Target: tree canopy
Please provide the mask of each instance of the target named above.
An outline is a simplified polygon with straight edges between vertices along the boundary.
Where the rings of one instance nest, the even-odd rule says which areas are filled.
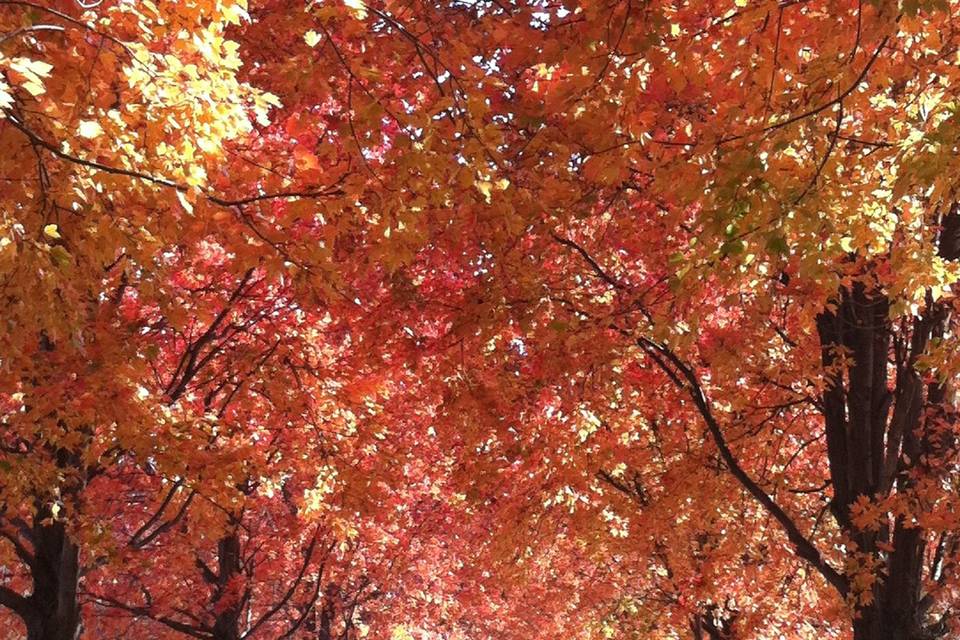
[[[955,284],[960,273],[960,2],[934,0],[0,0],[0,520],[0,637],[39,640],[134,638],[227,640],[772,639],[934,640],[960,635],[960,421]]]

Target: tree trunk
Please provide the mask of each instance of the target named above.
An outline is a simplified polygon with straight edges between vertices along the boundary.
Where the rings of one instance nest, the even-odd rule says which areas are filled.
[[[923,580],[939,568],[925,562],[926,552],[937,547],[936,535],[899,516],[888,514],[877,530],[861,530],[851,523],[851,508],[862,496],[871,501],[896,494],[909,496],[920,479],[936,479],[935,461],[949,445],[936,441],[931,425],[948,418],[947,389],[937,383],[924,385],[915,366],[918,358],[925,354],[931,341],[944,337],[951,323],[947,307],[928,296],[922,315],[895,328],[889,318],[889,300],[879,288],[870,286],[868,277],[839,292],[833,309],[822,312],[817,321],[823,366],[829,382],[822,398],[833,499],[831,507],[838,524],[861,553],[869,554],[880,563],[878,580],[853,622],[854,640],[929,640],[945,636],[942,620],[931,620],[927,613],[931,599],[922,593]],[[939,256],[949,261],[960,259],[960,210],[956,206],[943,218],[939,241]],[[845,373],[840,370],[841,350],[853,360]],[[891,391],[888,379],[892,367],[897,374]]]
[[[842,291],[836,311],[823,313],[818,321],[823,364],[832,379],[823,399],[830,472],[834,490],[832,509],[837,521],[860,552],[868,554],[881,561],[882,574],[865,604],[860,607],[853,625],[855,640],[921,640],[932,637],[925,628],[920,589],[924,569],[923,557],[927,532],[915,527],[906,527],[901,519],[880,526],[879,531],[858,529],[850,520],[850,509],[862,496],[872,500],[893,491],[909,491],[911,482],[902,473],[905,460],[918,461],[925,450],[921,429],[922,386],[911,362],[900,367],[893,393],[888,388],[888,363],[892,334],[888,318],[888,300],[879,292],[858,283],[849,290]],[[839,348],[845,350],[853,359],[844,377],[837,361]],[[921,354],[926,344],[921,327],[913,335],[915,356]],[[880,543],[889,543],[893,551],[883,552]]]
[[[12,604],[14,612],[22,618],[27,629],[27,640],[76,640],[82,632],[81,609],[78,596],[80,572],[78,546],[70,537],[65,522],[58,518],[57,505],[69,504],[74,509],[79,507],[79,496],[86,481],[88,472],[78,452],[47,444],[38,448],[34,453],[44,452],[54,461],[64,480],[58,490],[35,497],[32,525],[23,524],[25,538],[33,548],[18,554],[29,569],[33,590],[28,597],[17,596]],[[55,351],[56,346],[45,332],[40,332],[38,357]],[[43,382],[36,379],[30,379],[29,384],[37,395],[43,395]],[[66,428],[63,423],[57,422],[61,428]]]
[[[217,600],[224,597],[230,598],[229,602],[217,612],[212,631],[212,640],[239,640],[241,636],[240,627],[240,618],[244,603],[244,599],[232,592],[231,582],[241,575],[242,564],[241,555],[241,547],[239,537],[235,533],[223,537],[218,544],[218,585]]]
[[[29,640],[75,640],[80,637],[81,627],[80,605],[78,599],[79,573],[79,551],[77,545],[71,541],[62,522],[53,520],[49,504],[38,510],[33,528],[34,558],[32,570],[33,592],[27,599],[27,613],[24,617]]]

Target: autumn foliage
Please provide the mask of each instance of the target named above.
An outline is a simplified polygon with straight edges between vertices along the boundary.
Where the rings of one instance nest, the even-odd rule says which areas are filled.
[[[772,639],[932,640],[960,636],[960,365],[955,287],[960,273],[960,6],[951,0],[447,0],[99,0],[0,0],[0,637],[57,640],[132,638],[227,640]]]

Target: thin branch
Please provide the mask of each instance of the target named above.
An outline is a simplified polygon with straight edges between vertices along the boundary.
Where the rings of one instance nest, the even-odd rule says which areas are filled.
[[[38,24],[40,25],[35,25],[18,28],[0,38],[0,45],[17,36],[27,33],[41,31],[50,31],[61,32],[65,31],[64,27],[57,25]]]
[[[280,640],[287,640],[295,634],[303,624],[311,612],[315,607],[320,596],[325,566],[321,564],[315,582],[314,589],[307,605],[299,617],[295,620],[291,626],[280,638]]]
[[[578,252],[585,261],[589,264],[592,269],[601,279],[614,288],[623,290],[628,287],[607,273],[583,247],[573,241],[551,232],[551,236],[559,243]]]
[[[772,68],[766,101],[767,108],[771,107],[774,87],[776,78],[779,71],[779,58],[782,30],[782,23],[784,8],[782,7],[778,9],[777,30],[773,54]]]
[[[185,634],[192,637],[204,640],[214,637],[212,632],[206,629],[175,620],[164,616],[153,614],[148,607],[129,605],[109,597],[105,596],[94,595],[92,599],[103,606],[119,609],[135,615],[144,617],[164,625],[174,630]]]
[[[695,372],[669,348],[645,337],[635,340],[645,353],[651,356],[678,387],[686,391],[693,401],[706,425],[723,460],[734,477],[761,505],[766,511],[778,521],[796,550],[797,555],[810,563],[843,597],[849,592],[848,580],[830,565],[779,504],[758,485],[740,465],[727,443],[719,423],[712,411],[712,404],[703,389]],[[668,361],[670,366],[664,366]]]
[[[158,508],[154,513],[132,536],[128,544],[132,546],[139,546],[138,541],[162,516],[178,491],[182,486],[183,482],[182,479],[176,481],[171,487],[162,501]]]
[[[838,110],[835,128],[831,135],[828,147],[813,176],[805,188],[801,193],[794,201],[794,205],[798,204],[816,184],[835,148],[844,116],[843,105],[842,101],[838,103]]]
[[[304,560],[295,578],[288,589],[280,600],[260,617],[242,636],[242,638],[247,638],[253,635],[256,630],[280,611],[287,604],[302,582],[314,553],[319,534],[320,527],[318,526],[312,537],[307,549],[304,552]],[[326,558],[321,563],[319,571],[322,575]],[[327,552],[331,551],[334,545],[331,545]]]
[[[98,162],[84,159],[65,152],[53,144],[44,139],[8,113],[6,120],[25,135],[30,141],[46,150],[54,156],[72,163],[106,173],[125,176],[138,179],[182,193],[190,192],[190,187],[165,178],[141,172],[115,167]],[[207,200],[222,207],[232,207],[267,200],[290,198],[318,198],[342,195],[343,191],[338,188],[329,187],[324,189],[263,194],[239,199],[229,199],[207,193],[200,194]]]
[[[864,80],[869,71],[877,60],[889,40],[889,36],[885,36],[880,43],[860,73],[847,89],[840,93],[837,97],[814,108],[783,120],[752,131],[719,139],[718,144],[723,144],[745,138],[755,134],[764,133],[788,126],[799,121],[818,114],[840,103],[855,90]]]
[[[196,496],[196,491],[191,491],[177,512],[174,516],[161,524],[148,534],[137,542],[134,546],[138,548],[142,548],[149,544],[158,537],[171,529],[183,520],[189,507]]]

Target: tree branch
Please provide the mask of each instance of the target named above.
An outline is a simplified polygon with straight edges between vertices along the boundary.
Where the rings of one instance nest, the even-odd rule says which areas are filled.
[[[106,173],[125,176],[138,179],[182,193],[188,192],[190,187],[163,177],[107,165],[99,162],[84,159],[65,152],[55,145],[44,139],[11,115],[7,114],[6,120],[25,135],[31,142],[47,151],[56,157],[72,163]],[[343,191],[338,188],[329,187],[321,190],[311,190],[262,194],[239,199],[230,199],[207,193],[201,194],[206,200],[223,207],[235,207],[266,200],[290,198],[316,198],[342,195]]]
[[[840,103],[854,91],[864,80],[867,74],[878,58],[889,39],[889,36],[885,36],[874,51],[871,57],[854,81],[842,92],[835,98],[809,110],[788,118],[781,122],[777,122],[752,131],[719,139],[718,144],[722,144],[742,139],[758,133],[766,133],[770,131],[788,126],[799,121],[820,113],[831,107]]]
[[[627,288],[627,287],[605,271],[585,249],[575,242],[554,233],[550,233],[554,240],[563,245],[576,251],[590,266],[596,275],[612,287],[622,290]]]
[[[9,588],[4,586],[0,586],[0,605],[11,610],[25,620],[31,610],[30,603],[28,599]]]
[[[669,348],[642,336],[636,342],[658,365],[670,377],[674,384],[688,393],[705,423],[723,460],[734,477],[781,526],[794,546],[798,555],[810,564],[844,597],[849,590],[848,581],[824,559],[817,548],[801,531],[790,517],[750,476],[740,465],[727,443],[719,423],[713,413],[711,404],[694,371]]]
[[[144,617],[164,625],[174,630],[195,638],[206,640],[214,637],[212,632],[206,629],[169,618],[151,613],[150,609],[146,607],[130,605],[121,602],[110,597],[93,595],[93,600],[103,606],[119,609],[138,616]]]

